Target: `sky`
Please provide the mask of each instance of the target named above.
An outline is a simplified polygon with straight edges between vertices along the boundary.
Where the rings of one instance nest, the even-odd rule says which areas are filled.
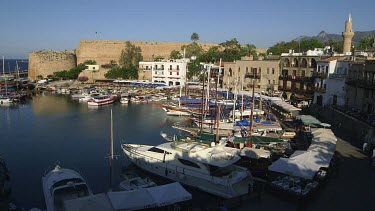
[[[375,30],[375,0],[369,0],[260,0],[127,0],[0,0],[0,55],[4,55],[7,59],[28,58],[28,53],[37,50],[74,50],[78,45],[80,40],[122,40],[190,42],[191,33],[196,32],[199,36],[199,42],[219,43],[235,38],[242,44],[253,44],[260,48],[269,47],[281,41],[289,41],[302,35],[313,36],[323,30],[329,33],[341,34],[344,29],[344,25],[349,13],[353,14],[353,31],[366,31]]]

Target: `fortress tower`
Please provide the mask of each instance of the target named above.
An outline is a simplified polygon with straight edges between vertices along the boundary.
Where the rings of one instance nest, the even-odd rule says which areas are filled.
[[[352,39],[354,35],[354,32],[352,30],[352,21],[351,14],[349,14],[348,19],[345,24],[345,30],[342,34],[343,40],[344,38],[343,49],[343,53],[345,54],[349,52],[350,54],[351,50],[351,47]]]

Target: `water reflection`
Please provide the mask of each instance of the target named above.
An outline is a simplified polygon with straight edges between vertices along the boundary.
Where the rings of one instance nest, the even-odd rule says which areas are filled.
[[[41,178],[46,170],[60,161],[62,167],[78,169],[87,180],[94,193],[98,193],[108,190],[109,177],[108,168],[108,159],[110,138],[110,110],[113,109],[114,133],[114,153],[122,156],[114,162],[114,175],[113,182],[115,187],[122,180],[121,169],[124,165],[125,160],[120,147],[120,143],[160,144],[166,141],[160,135],[160,130],[172,134],[178,132],[170,127],[177,123],[181,125],[187,124],[186,119],[177,117],[167,117],[161,108],[148,104],[135,104],[123,105],[119,103],[97,108],[89,108],[87,104],[72,100],[68,96],[60,95],[40,95],[34,97],[29,103],[9,108],[0,107],[0,153],[6,160],[11,172],[12,184],[12,195],[23,208],[37,207],[44,208],[44,202],[42,190]]]

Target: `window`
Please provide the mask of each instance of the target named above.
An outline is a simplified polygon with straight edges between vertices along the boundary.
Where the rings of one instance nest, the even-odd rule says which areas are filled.
[[[155,67],[156,71],[158,68],[158,66],[156,64]]]
[[[273,80],[273,84],[275,84],[275,80]]]
[[[200,166],[195,163],[184,159],[178,158],[179,162],[183,164],[184,165],[195,168],[200,168]]]
[[[177,65],[177,70],[179,70],[179,65]]]
[[[172,72],[170,72],[170,75],[172,75]]]
[[[95,70],[95,67],[93,67],[93,70]]]
[[[240,73],[240,66],[238,69],[238,73]]]
[[[155,71],[155,75],[157,75],[157,71]]]
[[[268,80],[268,84],[271,84],[271,80]]]
[[[232,70],[233,69],[229,68],[229,76],[232,77],[232,73],[233,75],[232,71]]]
[[[172,65],[170,65],[170,70],[172,70]]]
[[[148,150],[149,151],[159,153],[165,154],[163,153],[170,154],[172,153],[168,152],[156,147],[153,147]]]
[[[267,66],[267,74],[269,74],[269,68]]]
[[[177,72],[177,75],[179,75],[179,72]]]
[[[272,68],[272,74],[275,74],[275,70],[276,69]]]
[[[248,73],[248,67],[246,67],[246,73]]]

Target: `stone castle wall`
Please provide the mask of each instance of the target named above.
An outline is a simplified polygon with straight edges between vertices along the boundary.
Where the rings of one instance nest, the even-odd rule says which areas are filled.
[[[47,51],[44,50],[40,51],[34,51],[29,53],[28,77],[32,80],[37,80],[37,76],[41,74],[43,79],[57,71],[68,70],[74,67],[76,67],[77,63],[76,56],[74,51],[53,51],[49,50]]]
[[[125,47],[126,40],[117,41],[113,40],[81,40],[76,50],[77,60],[78,64],[83,62],[87,60],[94,60],[100,65],[104,64],[108,64],[112,60],[118,62],[121,52]],[[139,41],[130,41],[133,45],[138,46],[142,49],[143,60],[148,61],[152,61],[152,55],[157,56],[161,56],[165,58],[169,58],[170,52],[173,50],[177,50],[183,53],[180,46],[191,44],[191,42],[159,42],[151,41],[153,42]],[[207,43],[199,43],[204,50],[208,50],[211,46],[216,46],[219,44]]]
[[[81,40],[75,52],[73,51],[36,51],[29,53],[29,79],[36,80],[38,75],[42,75],[44,78],[56,71],[68,70],[87,60],[92,60],[96,61],[98,65],[108,64],[112,60],[118,62],[121,52],[125,47],[126,40]],[[177,50],[183,53],[181,46],[191,44],[191,42],[158,42],[154,41],[150,42],[146,41],[129,41],[134,45],[141,47],[144,61],[152,61],[152,55],[168,58],[172,50]],[[104,74],[109,70],[101,68],[96,72],[82,72],[80,76],[84,75],[89,77],[89,79],[105,79]],[[217,46],[219,44],[209,43],[199,43],[206,52],[210,47]],[[149,74],[140,75],[140,79],[145,78],[150,78]],[[263,52],[267,49],[257,49],[258,53]]]

